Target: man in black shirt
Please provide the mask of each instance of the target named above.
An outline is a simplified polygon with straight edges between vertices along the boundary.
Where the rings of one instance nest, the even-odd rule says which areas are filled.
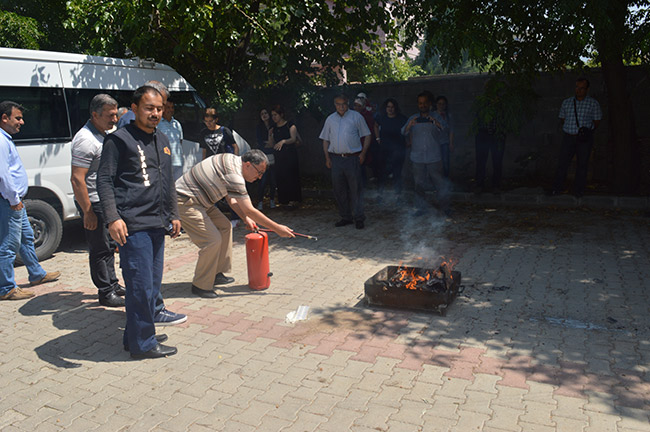
[[[179,235],[181,226],[178,214],[176,195],[172,176],[171,153],[166,136],[156,129],[162,115],[163,98],[160,92],[151,86],[142,86],[134,92],[132,108],[136,116],[135,121],[105,137],[97,179],[97,187],[110,235],[120,246],[121,267],[126,286],[126,311],[127,319],[123,341],[125,349],[130,351],[133,358],[155,358],[176,354],[176,348],[159,344],[167,339],[166,335],[155,335],[155,300],[161,288],[164,256],[164,239],[166,232],[174,238]]]

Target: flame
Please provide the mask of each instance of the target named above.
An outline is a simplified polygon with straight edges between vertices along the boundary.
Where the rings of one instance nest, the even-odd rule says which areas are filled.
[[[403,286],[407,289],[414,290],[418,289],[416,285],[420,282],[428,281],[431,273],[427,272],[425,277],[416,274],[414,268],[408,270],[405,268],[400,270],[399,267],[397,274],[399,278],[399,281],[407,283]],[[401,263],[400,266],[401,269]]]
[[[435,278],[442,280],[446,278],[453,280],[452,270],[458,261],[453,259],[446,259],[445,257],[441,257],[443,261],[436,270],[427,271],[422,275],[416,273],[417,269],[405,267],[401,261],[400,263],[394,276],[393,275],[393,280],[397,280],[402,283],[404,288],[412,290],[417,290],[420,283],[429,281],[430,279]]]

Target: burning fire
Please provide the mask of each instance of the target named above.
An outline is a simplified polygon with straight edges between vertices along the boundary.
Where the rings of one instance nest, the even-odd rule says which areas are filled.
[[[433,271],[427,271],[422,275],[417,273],[416,268],[402,268],[403,266],[401,261],[398,269],[393,278],[403,283],[404,283],[404,288],[412,290],[419,289],[417,285],[422,282],[426,283],[428,281],[433,278],[444,280],[446,277],[449,281],[453,281],[452,269],[456,262],[451,259],[447,261],[443,261],[439,268]]]

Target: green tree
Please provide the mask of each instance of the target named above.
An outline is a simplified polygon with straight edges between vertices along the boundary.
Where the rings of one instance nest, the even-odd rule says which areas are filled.
[[[116,0],[109,2],[94,0],[68,0],[68,7],[70,15],[66,25],[84,35],[83,43],[89,53],[117,56],[134,55],[170,64],[193,83],[210,102],[225,106],[237,101],[237,93],[252,86],[261,87],[285,82],[295,76],[306,74],[323,83],[332,82],[334,68],[343,65],[345,55],[378,39],[378,30],[389,28],[391,23],[389,13],[383,5],[359,0],[344,0],[333,2],[318,0],[280,0],[271,2],[230,0]]]
[[[39,42],[43,37],[42,33],[39,31],[38,24],[33,18],[26,17],[10,12],[0,10],[0,46],[5,47],[12,48],[35,49],[39,49]]]
[[[531,77],[541,71],[561,71],[572,68],[584,68],[583,58],[595,60],[602,68],[608,95],[610,140],[616,150],[612,154],[615,169],[613,185],[619,192],[630,192],[636,189],[639,176],[637,139],[624,66],[627,62],[650,63],[650,0],[514,0],[452,0],[444,2],[425,0],[414,2],[403,0],[395,4],[394,14],[399,19],[407,42],[414,43],[425,34],[427,55],[440,55],[443,66],[450,68],[461,63],[463,52],[467,52],[470,60],[480,67],[495,72],[524,74]]]
[[[347,74],[347,80],[351,82],[370,83],[383,82],[404,81],[411,77],[424,75],[424,70],[407,57],[401,57],[396,54],[394,49],[384,46],[378,46],[371,50],[357,50],[345,59],[345,67]]]
[[[0,10],[13,13],[22,18],[21,26],[24,32],[34,33],[34,29],[38,33],[37,46],[32,43],[14,47],[72,52],[77,52],[81,49],[79,35],[73,31],[64,27],[64,22],[68,17],[66,6],[66,0],[22,0],[18,2],[9,0],[0,0]],[[4,29],[4,23],[0,29]],[[11,46],[4,43],[3,46]]]

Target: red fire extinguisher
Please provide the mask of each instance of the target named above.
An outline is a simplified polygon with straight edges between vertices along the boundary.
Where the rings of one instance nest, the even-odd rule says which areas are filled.
[[[272,274],[269,270],[268,241],[268,235],[264,232],[249,233],[245,236],[246,240],[246,252],[248,272],[249,288],[255,290],[262,290],[267,289],[270,285],[270,277]]]

